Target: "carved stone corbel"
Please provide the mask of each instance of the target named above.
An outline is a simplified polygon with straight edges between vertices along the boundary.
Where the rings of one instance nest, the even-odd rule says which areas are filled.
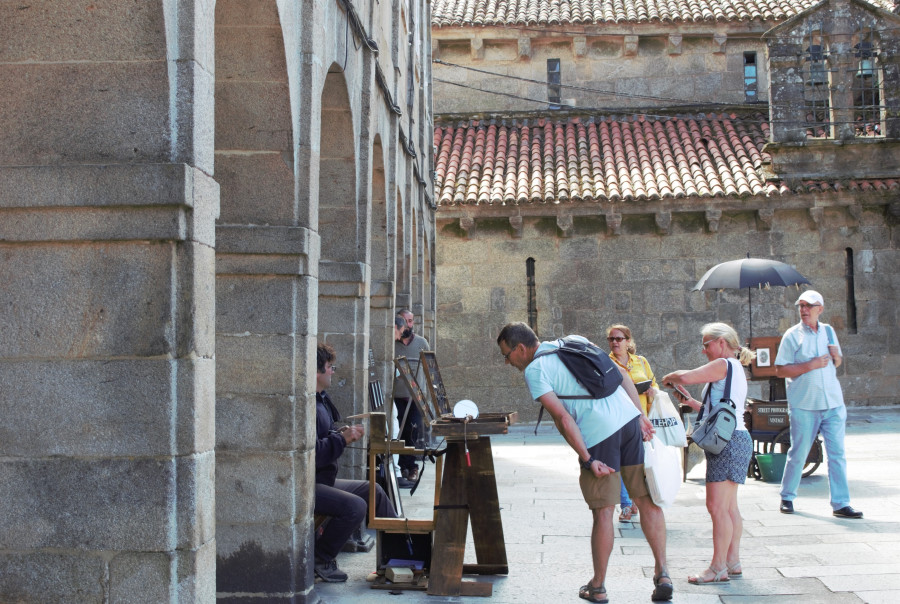
[[[723,54],[727,51],[725,47],[727,40],[727,34],[721,33],[716,33],[713,37],[714,47],[713,52],[716,54]]]
[[[512,229],[512,236],[515,238],[522,238],[523,234],[523,226],[524,222],[522,216],[509,216],[509,222]]]
[[[587,53],[587,42],[585,36],[575,36],[572,38],[573,50],[575,57],[584,57]]]
[[[706,210],[705,215],[709,232],[716,233],[718,230],[719,223],[721,219],[722,214],[722,210]]]
[[[624,56],[636,56],[638,52],[638,46],[639,36],[635,35],[625,35],[624,38]]]
[[[809,211],[810,216],[814,224],[818,227],[822,226],[822,222],[824,215],[824,208],[818,207],[811,207]]]
[[[465,231],[467,239],[472,239],[474,235],[476,226],[474,218],[467,216],[461,216],[459,220],[460,228]]]
[[[622,222],[622,215],[618,213],[611,212],[606,214],[605,213],[605,217],[607,226],[607,231],[609,235],[620,235],[620,231]]]
[[[571,214],[560,214],[556,216],[557,226],[560,230],[562,234],[562,237],[567,238],[571,236],[573,228],[573,218]]]
[[[671,55],[678,55],[682,54],[682,46],[683,36],[680,34],[670,34],[668,40],[668,53]]]
[[[774,209],[763,208],[758,210],[758,218],[761,223],[764,230],[771,230],[774,217]]]
[[[520,36],[518,39],[518,57],[521,59],[530,59],[532,54],[531,41],[530,37]]]
[[[484,44],[483,40],[479,37],[473,37],[470,42],[470,46],[471,56],[472,60],[480,61],[484,59]]]
[[[669,234],[671,226],[672,219],[672,215],[670,211],[662,211],[656,213],[654,217],[657,226],[661,234],[665,235]]]

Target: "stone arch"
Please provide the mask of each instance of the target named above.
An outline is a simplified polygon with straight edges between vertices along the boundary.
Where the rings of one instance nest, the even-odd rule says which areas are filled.
[[[372,147],[371,213],[372,219],[370,253],[371,279],[370,316],[371,326],[370,333],[374,364],[370,376],[381,380],[383,385],[389,390],[393,373],[391,361],[394,349],[393,338],[394,286],[394,259],[396,255],[396,243],[395,214],[387,202],[387,186],[385,169],[384,152],[380,135],[375,135]]]
[[[217,594],[223,598],[238,593],[266,597],[311,590],[306,564],[311,552],[309,457],[303,448],[310,413],[303,380],[297,380],[298,369],[307,365],[299,318],[304,316],[304,259],[310,254],[308,229],[298,224],[295,187],[294,134],[286,33],[281,24],[293,22],[279,13],[277,0],[267,0],[251,3],[218,2],[215,9],[216,44],[215,173],[220,186],[221,205],[216,230],[216,412]]]
[[[336,62],[328,69],[321,95],[319,162],[318,230],[321,243],[319,266],[318,327],[319,340],[330,344],[337,350],[339,373],[329,390],[332,399],[344,416],[364,411],[367,378],[368,340],[368,294],[366,282],[369,277],[369,269],[365,258],[367,223],[367,196],[359,192],[357,177],[360,163],[366,158],[357,158],[355,122],[344,72]],[[355,477],[361,477],[364,466],[364,451],[355,449],[344,453],[342,465],[351,469]]]
[[[395,191],[394,205],[396,216],[397,250],[395,265],[396,292],[395,299],[397,308],[412,308],[412,302],[410,294],[411,248],[410,240],[412,232],[405,207],[401,190],[398,186]]]

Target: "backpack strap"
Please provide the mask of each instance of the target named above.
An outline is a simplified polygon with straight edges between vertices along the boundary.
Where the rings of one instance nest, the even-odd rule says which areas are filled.
[[[736,408],[730,398],[731,391],[732,371],[732,364],[726,359],[725,359],[727,367],[726,380],[723,392],[723,396],[720,400],[720,402],[729,402],[732,406]],[[711,383],[704,396],[703,404],[700,410],[696,421],[698,422],[702,419],[704,411],[706,407],[705,402],[710,401],[710,412],[712,412],[711,389]]]

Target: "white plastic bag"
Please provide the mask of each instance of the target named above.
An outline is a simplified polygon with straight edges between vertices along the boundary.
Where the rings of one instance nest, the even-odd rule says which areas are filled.
[[[661,507],[666,507],[674,502],[682,482],[682,473],[680,461],[680,449],[664,445],[655,434],[651,441],[644,441],[644,467],[646,483],[653,502]]]
[[[656,430],[656,434],[665,445],[676,447],[683,447],[687,446],[685,427],[674,405],[666,392],[658,391],[655,396],[648,414],[651,423]]]

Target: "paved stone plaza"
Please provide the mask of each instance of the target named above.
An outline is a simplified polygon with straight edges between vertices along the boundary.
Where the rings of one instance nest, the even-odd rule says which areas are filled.
[[[744,523],[742,559],[745,578],[714,586],[690,586],[685,577],[706,567],[712,554],[711,525],[704,501],[704,463],[693,468],[678,495],[676,504],[667,510],[669,570],[676,584],[675,602],[699,604],[753,602],[778,603],[896,603],[900,589],[900,495],[896,472],[900,459],[900,410],[850,409],[846,448],[853,506],[865,512],[864,520],[843,520],[832,517],[828,499],[827,471],[824,464],[811,476],[803,480],[792,517],[778,513],[779,485],[750,479],[738,492]],[[578,491],[576,458],[550,422],[543,423],[538,437],[533,435],[533,425],[514,426],[509,435],[492,438],[510,573],[506,576],[481,578],[494,584],[492,598],[436,597],[408,590],[397,595],[370,589],[364,578],[374,567],[375,553],[340,554],[339,565],[351,575],[348,584],[317,584],[316,589],[323,602],[474,602],[512,604],[578,602],[577,590],[592,575],[589,540],[591,519]],[[638,522],[616,525],[617,533],[607,584],[611,603],[649,602],[653,560]],[[427,518],[431,507],[433,467],[429,467],[417,494],[403,498],[408,517]],[[470,533],[466,562],[475,562]]]

